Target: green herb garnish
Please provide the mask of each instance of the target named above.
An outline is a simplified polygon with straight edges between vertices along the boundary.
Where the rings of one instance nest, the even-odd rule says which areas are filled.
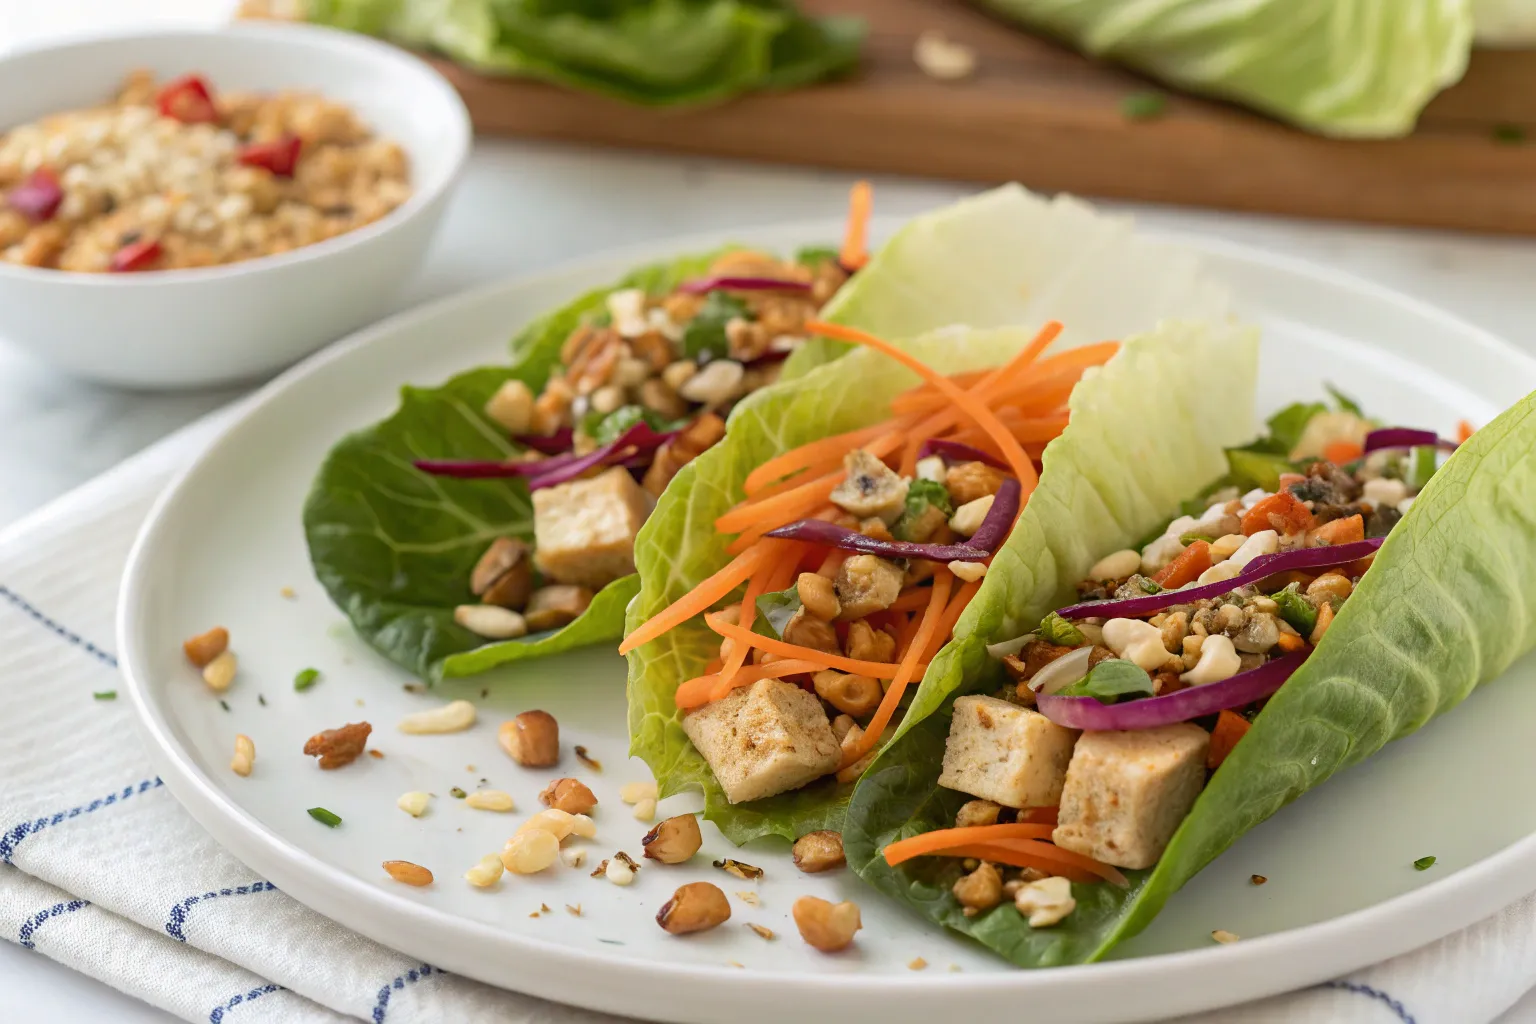
[[[320,675],[319,670],[312,668],[305,668],[296,674],[293,685],[296,692],[303,692],[310,688],[317,682]]]
[[[1420,446],[1412,449],[1404,462],[1403,478],[1410,490],[1416,493],[1423,488],[1438,469],[1438,451],[1432,446]]]
[[[1044,641],[1054,645],[1076,647],[1081,646],[1085,641],[1084,635],[1069,621],[1052,611],[1043,618],[1035,633]]]
[[[1121,697],[1151,697],[1156,692],[1153,683],[1147,672],[1132,662],[1121,659],[1106,659],[1098,664],[1084,678],[1056,692],[1058,696],[1080,696],[1091,697],[1105,703],[1113,703]]]
[[[1527,138],[1527,132],[1522,126],[1509,123],[1502,123],[1493,127],[1491,134],[1495,142],[1508,145],[1516,145],[1525,142]]]
[[[450,789],[450,795],[457,799],[465,799],[467,795],[465,791],[461,787],[455,786]]]
[[[838,263],[840,254],[836,249],[822,246],[803,247],[795,253],[794,262],[803,266],[814,267],[822,263]]]
[[[1433,866],[1436,862],[1437,858],[1434,856],[1425,856],[1414,861],[1413,865],[1416,870],[1423,871]]]
[[[1283,455],[1242,449],[1228,449],[1225,454],[1229,465],[1230,480],[1242,491],[1258,488],[1273,492],[1278,490],[1280,474],[1295,471],[1295,465]]]
[[[1160,585],[1151,579],[1146,577],[1137,575],[1133,578],[1140,589],[1146,594],[1153,595],[1161,592],[1163,589]]]
[[[220,699],[219,703],[222,708],[225,712],[230,712],[231,710],[230,706],[226,700]]]
[[[697,359],[706,354],[717,359],[728,354],[726,324],[734,318],[752,319],[749,309],[744,302],[727,292],[716,290],[708,293],[699,311],[684,329],[682,343],[685,356],[690,359]]]
[[[1309,637],[1314,629],[1318,613],[1317,608],[1301,594],[1299,584],[1293,582],[1281,591],[1270,596],[1275,601],[1281,618],[1298,632],[1302,637]]]
[[[626,405],[604,416],[600,414],[589,430],[585,426],[583,431],[601,446],[614,442],[627,431],[640,422],[645,422],[653,431],[664,432],[670,428],[670,424],[662,417],[653,411],[638,405]]]
[[[1144,91],[1130,94],[1122,98],[1120,105],[1122,115],[1128,120],[1141,121],[1157,119],[1165,113],[1167,100],[1163,94],[1153,91]]]
[[[1332,384],[1325,382],[1324,389],[1332,398],[1340,411],[1359,417],[1364,418],[1364,411],[1357,401],[1344,393]]]
[[[117,698],[117,690],[100,691],[93,692],[93,699],[99,701],[111,701]]]
[[[796,586],[792,586],[782,591],[763,594],[757,601],[757,608],[764,621],[754,622],[754,632],[781,638],[789,621],[803,606]]]
[[[337,815],[325,808],[321,807],[313,807],[308,809],[307,813],[315,820],[331,828],[335,828],[342,823],[342,819]]]
[[[925,479],[915,479],[909,486],[903,511],[892,527],[892,534],[899,540],[912,540],[911,532],[928,513],[929,508],[936,508],[947,520],[953,513],[953,505],[947,488],[939,482]]]
[[[1198,541],[1203,541],[1207,543],[1211,542],[1216,539],[1206,535],[1194,533],[1185,533],[1180,536],[1180,543],[1187,546]]]
[[[258,694],[258,703],[262,706],[267,706],[267,702],[264,695]]]

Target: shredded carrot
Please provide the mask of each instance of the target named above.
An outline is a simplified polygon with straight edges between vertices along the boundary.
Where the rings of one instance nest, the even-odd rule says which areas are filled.
[[[846,474],[840,471],[802,483],[791,489],[762,500],[738,505],[718,518],[714,524],[719,533],[739,533],[770,518],[781,525],[803,517],[827,501]]]
[[[1000,447],[1010,468],[1020,483],[1026,498],[1039,480],[1034,468],[1017,441],[997,419],[990,409],[965,391],[903,350],[866,332],[844,326],[813,320],[805,324],[808,332],[847,342],[864,345],[892,358],[931,382],[964,412],[966,416],[987,432]]]
[[[912,643],[921,624],[922,616],[915,613],[908,616],[905,622],[899,626],[897,636],[897,653],[898,661],[906,656],[911,647]]]
[[[930,854],[962,844],[988,842],[1009,839],[1043,839],[1051,837],[1052,825],[1025,823],[1012,823],[978,826],[969,826],[930,831],[889,844],[882,851],[888,866],[896,866],[915,857]]]
[[[1019,822],[1057,825],[1059,808],[1054,806],[1048,807],[1037,807],[1020,810],[1018,817]]]
[[[1470,421],[1464,419],[1457,422],[1457,439],[1459,443],[1464,443],[1470,439],[1476,431]]]
[[[775,638],[752,633],[727,621],[718,613],[709,613],[705,615],[705,623],[716,633],[751,645],[760,650],[777,656],[815,663],[820,668],[834,668],[844,672],[871,676],[877,678],[893,678],[899,669],[898,665],[849,658],[789,643]]]
[[[773,568],[768,572],[759,572],[749,580],[738,616],[738,623],[750,631],[756,616],[756,601],[765,593],[784,589],[788,584],[788,578],[796,567],[795,561],[786,559],[786,555],[796,554],[793,542],[773,541],[764,543],[769,550],[768,560]],[[729,656],[725,658],[721,673],[722,678],[730,679],[741,669],[753,645],[749,643],[731,640]]]
[[[1220,766],[1251,727],[1247,719],[1230,710],[1222,710],[1219,715],[1215,726],[1212,731],[1208,748],[1207,765],[1209,770],[1214,771]]]
[[[1176,589],[1194,581],[1212,566],[1209,541],[1197,540],[1192,543],[1171,562],[1153,576],[1152,581],[1164,589]]]
[[[881,702],[862,735],[849,749],[845,749],[841,767],[845,768],[855,763],[871,751],[892,719],[908,684],[926,670],[926,664],[920,667],[918,663],[928,650],[944,612],[954,578],[947,569],[941,568],[936,572],[930,602],[922,614],[921,621],[913,640],[899,663]]]
[[[1123,874],[1111,866],[1041,841],[1033,840],[1003,840],[992,843],[968,844],[947,851],[942,855],[972,857],[1024,867],[1037,867],[1053,875],[1062,875],[1078,882],[1107,881],[1123,888],[1128,883]]]
[[[1329,443],[1324,447],[1323,456],[1327,461],[1337,464],[1342,464],[1351,462],[1362,457],[1364,453],[1363,447],[1357,442],[1342,440]]]
[[[820,439],[783,453],[768,460],[748,474],[743,485],[746,494],[752,496],[770,484],[803,470],[814,463],[825,460],[840,464],[845,453],[898,428],[893,423],[886,422]]]
[[[930,642],[929,650],[926,656],[928,660],[932,659],[949,639],[959,619],[970,602],[981,587],[983,580],[965,582],[950,600]]]
[[[868,225],[872,210],[872,188],[868,182],[862,180],[855,183],[850,192],[849,211],[844,241],[839,254],[839,262],[845,270],[851,272],[862,267],[868,262],[867,241]]]
[[[904,612],[908,612],[920,610],[926,607],[930,599],[929,587],[923,586],[912,586],[902,591],[894,602],[889,606],[889,610]]]
[[[729,677],[719,670],[684,682],[675,694],[675,702],[679,708],[690,708],[721,699],[738,687],[748,685],[762,679],[779,678],[790,675],[820,671],[820,666],[808,662],[786,659],[782,659],[764,664],[745,666]]]
[[[1364,540],[1364,518],[1358,514],[1342,519],[1335,519],[1321,525],[1311,532],[1309,539],[1329,545],[1336,545]]]
[[[851,553],[840,549],[833,548],[829,550],[819,567],[814,570],[816,574],[830,578],[835,578],[843,563]]]
[[[760,569],[773,554],[773,548],[761,546],[739,556],[695,587],[687,594],[639,626],[620,643],[619,654],[625,654],[711,608]]]

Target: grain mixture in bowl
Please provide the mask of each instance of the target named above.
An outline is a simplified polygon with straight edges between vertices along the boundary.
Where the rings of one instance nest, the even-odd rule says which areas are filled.
[[[281,253],[351,231],[383,217],[410,197],[408,161],[398,144],[374,135],[349,107],[310,93],[215,92],[204,78],[192,74],[161,84],[147,71],[133,72],[110,105],[66,112],[16,127],[0,138],[0,259],[15,264],[82,272],[117,272],[204,267]]]

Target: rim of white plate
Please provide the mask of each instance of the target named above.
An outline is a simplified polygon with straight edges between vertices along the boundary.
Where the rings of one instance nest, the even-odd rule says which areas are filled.
[[[1187,981],[1198,971],[1219,971],[1251,1000],[1319,982],[1420,946],[1487,917],[1510,900],[1508,877],[1520,878],[1522,892],[1536,891],[1536,834],[1517,841],[1494,854],[1425,886],[1323,922],[1226,945],[1094,964],[965,975],[816,974],[680,964],[545,944],[407,900],[296,849],[220,790],[176,741],[142,674],[143,604],[133,598],[156,563],[156,549],[175,540],[163,529],[166,515],[204,465],[217,459],[231,436],[291,385],[384,336],[431,321],[451,309],[480,302],[503,290],[557,283],[573,273],[610,264],[631,264],[717,245],[727,238],[816,237],[838,230],[836,221],[816,220],[702,233],[616,248],[562,263],[550,270],[491,283],[399,313],[334,344],[289,369],[242,402],[243,410],[207,448],[179,474],[153,506],[131,550],[120,591],[117,628],[120,665],[152,757],[167,786],[194,818],[226,847],[238,836],[242,860],[312,909],[367,936],[370,917],[382,913],[420,937],[416,951],[447,949],[447,940],[483,942],[520,959],[525,993],[606,1012],[632,1015],[667,1006],[668,1019],[706,1022],[709,1005],[740,1004],[752,982],[795,979],[794,1000],[831,1014],[857,1012],[872,998],[898,997],[953,1011],[958,994],[979,1011],[989,1002],[1018,1009],[1018,997],[1051,994],[1053,1003],[1081,999],[1089,988],[1113,982],[1137,988],[1146,997],[1131,1015],[1188,1013],[1232,1003],[1212,999]],[[1323,265],[1193,233],[1148,231],[1147,235],[1171,240],[1219,261],[1243,263],[1403,309],[1505,359],[1536,367],[1536,360],[1508,342],[1428,302]],[[1348,942],[1357,932],[1389,923],[1389,941]],[[423,957],[458,974],[475,975],[436,955]],[[572,985],[600,970],[604,985]],[[890,229],[900,220],[881,217],[879,227]]]

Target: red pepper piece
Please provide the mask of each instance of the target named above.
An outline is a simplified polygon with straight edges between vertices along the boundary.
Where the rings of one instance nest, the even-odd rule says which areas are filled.
[[[148,239],[133,242],[123,246],[114,253],[111,262],[111,271],[116,272],[129,272],[147,270],[161,256],[162,248],[158,240]]]
[[[301,149],[301,140],[297,135],[286,134],[275,140],[248,144],[241,148],[237,156],[237,161],[243,165],[264,168],[277,177],[291,178],[294,173]]]
[[[218,112],[208,85],[200,76],[193,74],[174,80],[163,87],[157,95],[157,106],[160,114],[188,124],[205,123],[215,123],[219,120]]]
[[[19,185],[12,189],[7,196],[7,204],[33,222],[42,222],[52,219],[65,196],[55,172],[45,166],[38,168]]]

